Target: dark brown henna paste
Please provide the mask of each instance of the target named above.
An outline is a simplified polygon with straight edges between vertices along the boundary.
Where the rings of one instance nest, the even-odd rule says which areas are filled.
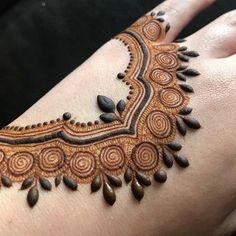
[[[62,117],[51,121],[24,127],[4,127],[0,132],[0,168],[2,186],[11,187],[14,182],[21,182],[21,190],[28,190],[27,200],[30,207],[34,206],[39,198],[39,188],[48,191],[54,188],[48,178],[54,178],[55,186],[59,187],[62,181],[69,190],[76,191],[81,183],[91,183],[91,192],[96,192],[102,189],[104,198],[108,204],[113,205],[116,200],[115,189],[122,186],[122,181],[119,175],[123,174],[126,183],[131,186],[132,193],[139,202],[144,196],[144,186],[149,186],[152,182],[152,177],[159,183],[164,183],[167,179],[167,172],[162,168],[163,164],[170,169],[175,162],[181,167],[186,167],[190,164],[187,159],[178,153],[182,148],[181,144],[175,141],[176,131],[185,136],[188,129],[199,129],[200,125],[198,121],[187,116],[192,112],[192,108],[188,107],[189,100],[188,93],[193,92],[193,88],[185,83],[190,78],[198,76],[199,72],[181,64],[181,61],[188,62],[191,57],[198,57],[198,52],[190,51],[184,46],[180,46],[176,43],[184,43],[185,39],[180,39],[170,44],[161,44],[171,26],[165,22],[165,12],[161,11],[142,17],[129,28],[117,36],[117,40],[121,41],[130,53],[130,61],[125,71],[119,73],[116,78],[131,88],[126,101],[122,100],[115,104],[112,98],[108,98],[105,94],[97,96],[97,105],[101,111],[100,119],[93,122],[75,122],[70,112],[65,112]]]

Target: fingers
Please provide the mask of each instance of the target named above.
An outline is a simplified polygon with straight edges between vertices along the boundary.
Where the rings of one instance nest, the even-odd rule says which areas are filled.
[[[201,56],[213,58],[222,58],[230,56],[236,53],[236,10],[234,10],[223,15],[217,19],[188,38],[187,44],[194,45],[196,50],[201,54]]]
[[[182,30],[191,20],[196,15],[215,1],[216,0],[169,0],[165,1],[152,11],[156,12],[160,11],[164,11],[167,13],[162,17],[169,23],[171,27],[169,31],[165,40],[165,42],[169,42],[173,41]]]

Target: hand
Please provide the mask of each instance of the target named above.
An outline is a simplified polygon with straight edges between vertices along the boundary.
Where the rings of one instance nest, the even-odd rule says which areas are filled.
[[[184,170],[175,163],[172,169],[165,168],[160,150],[160,165],[168,174],[167,182],[163,184],[157,183],[145,188],[145,195],[139,205],[136,199],[130,197],[130,185],[116,189],[117,200],[112,207],[102,201],[103,195],[102,191],[89,196],[90,186],[79,184],[79,193],[68,194],[64,189],[45,194],[40,190],[40,200],[32,211],[20,203],[25,196],[12,188],[0,194],[4,203],[1,223],[2,234],[6,235],[9,231],[7,221],[14,216],[15,226],[9,233],[23,235],[28,234],[73,235],[77,234],[86,235],[178,235],[182,236],[217,235],[228,235],[236,229],[236,191],[235,187],[236,177],[235,138],[236,124],[234,120],[236,114],[235,51],[235,11],[232,11],[179,43],[174,47],[186,47],[183,52],[173,53],[182,55],[182,60],[187,60],[183,55],[188,51],[195,51],[194,56],[199,55],[193,58],[187,55],[188,62],[181,63],[200,73],[195,76],[185,75],[183,71],[172,70],[177,87],[176,76],[178,72],[182,80],[186,78],[187,84],[192,86],[195,92],[188,95],[185,90],[182,94],[187,104],[189,95],[190,101],[187,106],[193,108],[190,117],[197,118],[202,127],[195,132],[190,128],[184,137],[178,133],[173,132],[171,138],[183,145],[180,154],[188,158],[190,166]],[[75,132],[78,138],[84,130],[94,126],[94,120],[99,119],[102,105],[96,107],[97,95],[104,94],[113,99],[117,103],[121,97],[125,100],[129,91],[126,85],[115,79],[117,74],[126,68],[130,59],[126,45],[116,39],[107,43],[86,62],[73,72],[43,98],[10,125],[17,126],[24,126],[28,124],[34,124],[59,117],[66,111],[72,112],[73,121],[67,112],[63,123],[70,119],[72,130],[80,130]],[[157,18],[163,18],[161,36],[158,40],[146,40],[147,47],[150,51],[148,61],[152,60],[155,51],[152,47],[171,43],[182,29],[195,15],[213,2],[204,0],[168,0],[149,13],[154,12],[154,18],[160,10],[166,12]],[[44,176],[42,169],[38,163],[44,159],[38,155],[53,144],[67,153],[68,162],[72,159],[71,150],[83,148],[87,150],[87,146],[68,145],[61,141],[61,136],[55,141],[45,141],[39,144],[32,143],[16,144],[6,148],[4,141],[0,146],[7,154],[5,160],[7,164],[19,150],[34,153],[35,162],[39,167],[34,177],[37,181],[41,175],[49,179],[57,174],[68,175],[68,165],[63,171],[59,170]],[[51,132],[51,129],[61,131],[58,121],[53,121],[51,126],[47,124],[43,128],[31,127],[25,127],[19,135],[23,141],[30,135],[35,139]],[[121,146],[128,146],[129,151],[125,153],[127,158],[139,143],[127,136],[127,142],[118,141],[119,137],[101,145],[109,146],[109,142],[117,142]],[[147,139],[155,144],[160,148],[165,145],[161,143],[162,136],[155,138],[142,134],[136,139],[140,142]],[[126,121],[123,116],[109,108],[114,113],[111,128],[121,125]],[[143,60],[139,47],[134,53],[133,64],[140,64]],[[2,130],[10,140],[20,128]],[[100,147],[95,142],[90,148],[95,152],[91,153],[100,157]],[[97,125],[102,125],[103,129],[110,127],[107,120],[102,116]],[[167,113],[174,121],[178,115],[171,106]],[[86,122],[93,121],[93,123],[81,124],[75,125],[81,120]],[[114,199],[105,197],[108,203],[112,205]],[[148,115],[155,111],[156,107],[151,107]],[[150,72],[152,68],[149,63],[146,70]],[[126,101],[128,106],[132,103],[132,98]],[[157,91],[159,87],[153,85],[153,90]],[[7,174],[12,172],[8,165]],[[147,81],[152,84],[148,77],[144,76]],[[22,223],[17,223],[16,219],[20,219]],[[12,182],[19,177],[11,178]],[[168,31],[165,38],[164,30]],[[173,122],[172,128],[177,129]],[[155,104],[160,105],[160,99]],[[2,169],[2,175],[7,172]],[[15,201],[19,195],[21,199]],[[132,48],[136,46],[127,44]],[[184,84],[183,80],[177,82]],[[90,160],[90,155],[85,161]],[[31,138],[26,140],[33,142]],[[121,33],[118,38],[123,37]],[[16,163],[15,168],[20,165]]]

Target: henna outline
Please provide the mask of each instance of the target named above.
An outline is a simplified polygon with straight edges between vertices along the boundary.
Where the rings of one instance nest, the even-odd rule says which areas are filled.
[[[179,84],[176,80],[186,81],[188,76],[198,76],[199,72],[181,65],[181,61],[188,62],[190,58],[200,56],[196,51],[187,51],[187,47],[176,44],[185,41],[179,39],[175,43],[167,44],[160,44],[171,27],[168,23],[164,28],[165,19],[159,17],[165,14],[162,11],[156,14],[147,15],[141,18],[128,29],[115,38],[124,43],[130,53],[130,61],[126,71],[118,74],[117,78],[126,83],[132,91],[125,101],[117,107],[118,114],[111,99],[103,96],[103,102],[99,102],[99,106],[106,116],[100,116],[104,123],[97,121],[85,123],[75,122],[69,112],[64,113],[62,118],[41,124],[23,127],[7,127],[0,131],[0,141],[1,145],[0,158],[1,182],[6,187],[10,187],[13,182],[22,182],[21,190],[30,189],[27,196],[28,206],[33,207],[37,202],[39,197],[38,182],[45,191],[50,191],[53,187],[47,178],[54,177],[56,188],[63,181],[66,186],[73,191],[77,190],[78,183],[91,183],[91,191],[96,193],[103,185],[103,195],[108,204],[113,205],[116,200],[115,187],[121,187],[123,181],[117,176],[123,173],[126,183],[131,182],[131,189],[135,198],[140,201],[144,195],[144,186],[149,186],[151,182],[151,174],[157,182],[164,183],[167,179],[166,171],[162,169],[162,162],[169,168],[173,166],[174,160],[180,167],[186,167],[190,164],[186,158],[177,154],[183,147],[175,141],[176,129],[184,136],[188,128],[197,129],[201,127],[198,121],[193,118],[187,117],[193,110],[187,106],[189,101],[188,92],[193,92],[192,87],[186,84]],[[142,98],[135,102],[132,95],[139,90],[144,92],[134,96]],[[135,56],[141,55],[141,62],[136,60]],[[129,69],[133,74],[129,77]],[[85,138],[93,134],[93,138]],[[172,79],[167,80],[164,75]]]

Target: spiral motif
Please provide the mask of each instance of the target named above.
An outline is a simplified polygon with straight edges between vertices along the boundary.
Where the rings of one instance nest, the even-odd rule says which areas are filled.
[[[93,175],[94,172],[96,168],[96,165],[94,157],[91,153],[87,152],[77,152],[75,153],[74,153],[70,161],[69,165],[72,172],[74,174],[78,177],[83,178],[89,177],[89,176]]]
[[[164,44],[160,45],[156,45],[155,48],[162,51],[168,52],[172,52],[177,50],[178,48],[179,47],[175,44]]]
[[[172,133],[172,122],[168,115],[160,111],[154,111],[148,115],[147,119],[147,123],[148,127],[152,134],[158,138],[164,138],[169,137]]]
[[[163,85],[163,86],[168,84],[173,81],[173,76],[171,74],[160,69],[155,69],[151,72],[150,77],[151,79],[158,84]]]
[[[160,52],[162,53],[158,53],[155,58],[157,63],[162,67],[168,69],[176,69],[178,67],[179,63],[177,56],[174,54],[173,54],[166,52]]]
[[[139,26],[140,26],[147,22],[148,18],[147,16],[142,16],[144,17],[139,18],[132,26],[136,27]]]
[[[132,151],[132,159],[134,163],[138,168],[139,169],[143,171],[149,171],[154,169],[158,164],[159,156],[158,152],[156,148],[153,144],[148,142],[143,142],[145,143],[142,143],[137,146],[136,145]]]
[[[155,41],[160,38],[160,37],[162,33],[162,29],[159,23],[155,21],[150,21],[150,22],[144,25],[143,29],[143,33],[146,38],[152,41]]]
[[[43,149],[39,155],[39,168],[46,172],[53,172],[58,170],[64,166],[65,158],[65,154],[62,149],[61,149],[58,147],[49,147],[51,148],[47,148]]]
[[[162,104],[167,107],[172,108],[176,108],[182,105],[184,101],[184,97],[182,93],[178,90],[174,88],[172,88],[168,87],[170,88],[165,88],[160,91],[159,94],[159,99]]]
[[[5,154],[1,149],[0,151],[0,164],[2,162],[5,156]]]
[[[21,152],[13,154],[8,160],[8,163],[7,163],[9,171],[10,171],[12,175],[16,176],[20,176],[21,175],[26,174],[33,168],[34,162],[34,157],[31,153],[27,152]]]
[[[101,164],[105,169],[110,170],[117,170],[121,168],[125,165],[125,155],[123,150],[121,147],[114,145],[107,147],[102,149],[100,156],[100,160]]]

